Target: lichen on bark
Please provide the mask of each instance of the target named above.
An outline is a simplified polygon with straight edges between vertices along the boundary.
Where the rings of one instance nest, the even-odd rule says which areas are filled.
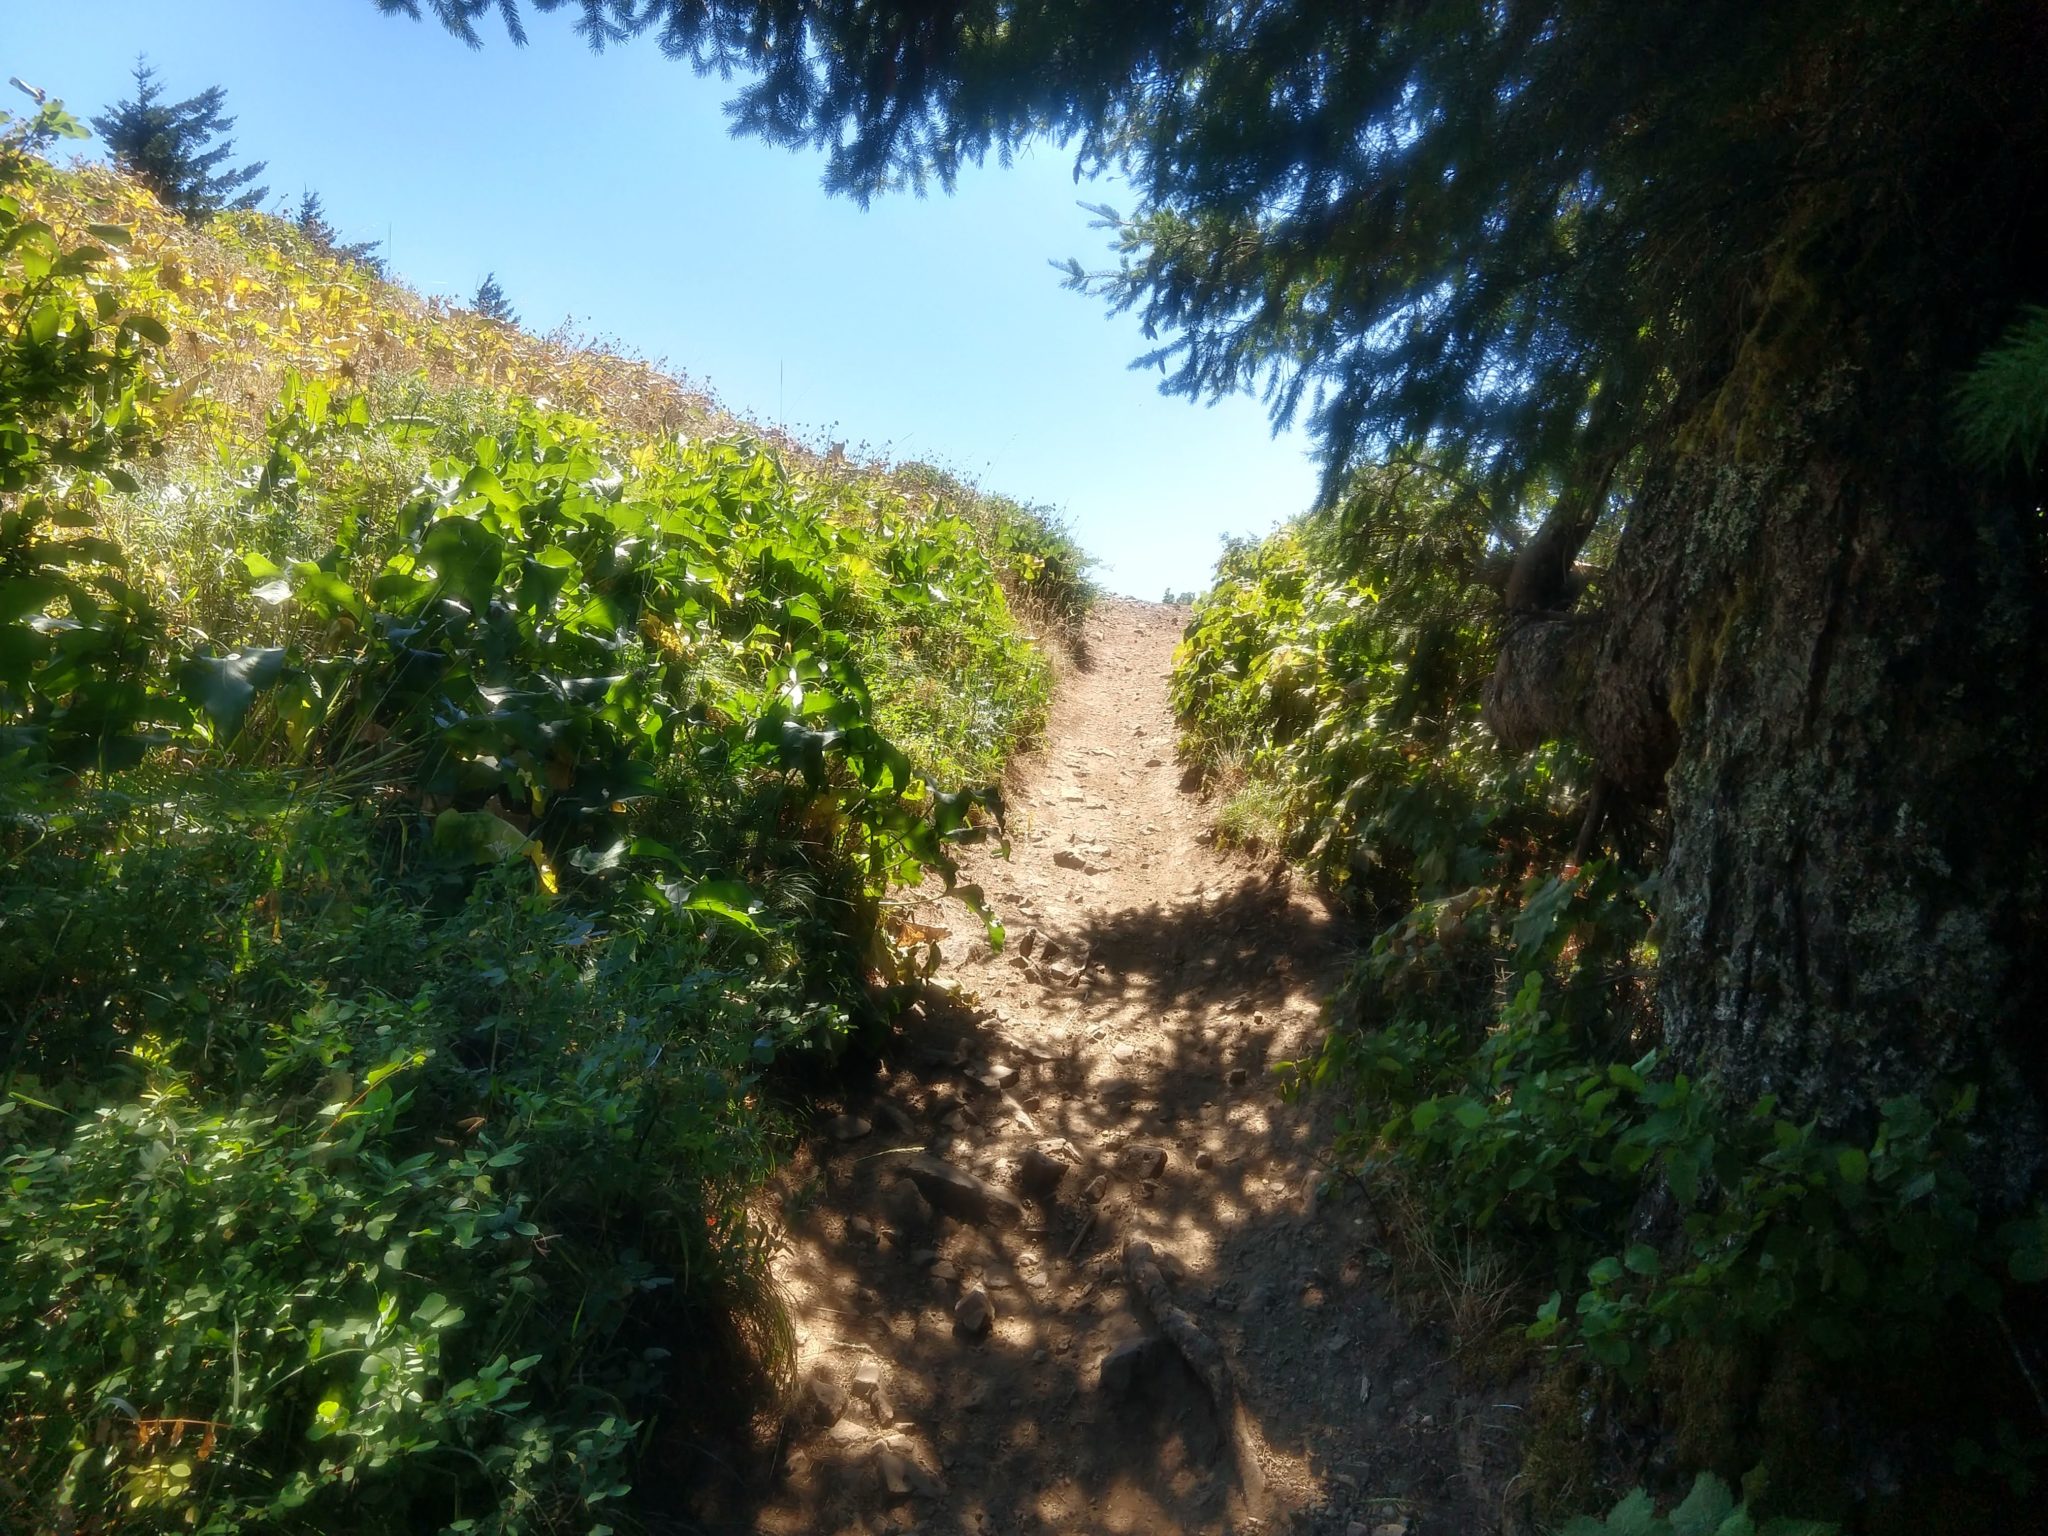
[[[1883,366],[1911,349],[1870,329],[1811,277],[1774,283],[1766,300],[1801,312],[1756,323],[1665,450],[1645,466],[1597,611],[1511,620],[1487,716],[1511,748],[1560,735],[1582,740],[1611,781],[1667,800],[1669,825],[1660,922],[1662,1023],[1671,1057],[1739,1101],[1765,1094],[1840,1131],[1869,1128],[1884,1099],[1969,1081],[1984,1090],[1978,1132],[2004,1197],[2017,1200],[2043,1167],[2041,1050],[2030,1020],[2044,993],[2039,952],[2040,700],[2046,688],[2039,523],[2015,488],[1968,479],[1945,453],[1938,375]],[[1839,258],[1809,241],[1795,259],[1826,264]]]

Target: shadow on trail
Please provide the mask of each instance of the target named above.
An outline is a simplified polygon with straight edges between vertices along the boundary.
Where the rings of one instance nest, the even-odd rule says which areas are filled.
[[[1089,978],[1095,1000],[1112,1006],[1135,1000],[1157,1009],[1219,1009],[1241,1013],[1282,1004],[1290,995],[1328,983],[1344,924],[1341,914],[1315,897],[1310,903],[1290,900],[1294,881],[1284,868],[1186,898],[1104,915],[1093,915],[1071,935],[1098,968]]]
[[[1079,985],[1043,989],[1052,1048],[1009,1037],[991,1014],[934,1004],[909,1023],[897,1058],[842,1106],[875,1130],[800,1161],[784,1206],[792,1247],[784,1269],[797,1328],[828,1343],[809,1369],[832,1387],[800,1386],[791,1415],[708,1479],[701,1454],[689,1466],[690,1496],[640,1512],[654,1528],[838,1536],[894,1531],[1000,1533],[1225,1531],[1277,1513],[1248,1503],[1205,1390],[1172,1350],[1152,1349],[1127,1386],[1102,1380],[1104,1355],[1149,1330],[1123,1280],[1124,1240],[1142,1234],[1160,1254],[1178,1305],[1222,1348],[1269,1462],[1283,1470],[1270,1493],[1313,1536],[1400,1517],[1414,1536],[1498,1528],[1497,1489],[1511,1469],[1513,1406],[1472,1395],[1444,1366],[1449,1344],[1406,1325],[1378,1293],[1377,1226],[1354,1186],[1318,1171],[1331,1105],[1282,1102],[1268,1069],[1319,1040],[1313,1002],[1342,973],[1344,925],[1332,912],[1293,897],[1285,878],[1259,875],[1193,897],[1088,919],[1054,938],[1091,961]],[[1034,1146],[1069,1164],[1054,1193],[1029,1202],[1017,1227],[934,1216],[900,1175],[909,1156],[927,1151],[1009,1187]],[[995,1305],[995,1328],[979,1340],[955,1328],[955,1300],[978,1284]],[[1163,1036],[1127,1026],[1175,1015]]]

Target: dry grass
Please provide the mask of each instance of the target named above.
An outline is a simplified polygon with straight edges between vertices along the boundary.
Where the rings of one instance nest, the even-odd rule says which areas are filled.
[[[165,210],[145,188],[106,167],[39,168],[27,189],[30,214],[50,224],[66,242],[90,240],[90,225],[123,225],[131,236],[118,253],[117,283],[125,304],[163,322],[174,334],[170,360],[179,379],[166,427],[223,426],[252,433],[279,395],[285,373],[356,387],[392,374],[417,380],[435,393],[468,388],[538,400],[601,420],[630,435],[714,435],[744,430],[805,461],[817,459],[801,446],[745,424],[700,388],[654,364],[561,331],[540,337],[413,289],[318,249],[288,221],[257,213],[228,214],[197,228]]]
[[[1388,1171],[1375,1183],[1375,1204],[1399,1259],[1403,1296],[1412,1312],[1443,1327],[1451,1343],[1453,1358],[1467,1358],[1502,1344],[1511,1319],[1527,1313],[1524,1279],[1509,1253],[1483,1234],[1465,1226],[1449,1233],[1433,1222],[1418,1198],[1400,1177]]]

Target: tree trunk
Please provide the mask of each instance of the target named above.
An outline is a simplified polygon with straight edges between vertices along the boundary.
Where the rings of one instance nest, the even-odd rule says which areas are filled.
[[[2020,496],[1969,484],[1944,451],[1941,391],[1831,349],[1833,361],[1765,378],[1754,341],[1645,485],[1618,557],[1591,691],[1579,695],[1579,732],[1624,784],[1666,754],[1670,833],[1659,920],[1663,1025],[1672,1057],[1740,1101],[1767,1094],[1838,1129],[1867,1128],[1884,1099],[1969,1080],[1984,1089],[1978,1126],[2011,1198],[2041,1169],[2042,1048],[2034,1015],[2042,999],[2040,748],[2044,676],[2039,514]]]

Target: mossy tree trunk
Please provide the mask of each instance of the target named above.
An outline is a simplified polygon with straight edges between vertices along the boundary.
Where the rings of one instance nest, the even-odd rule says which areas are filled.
[[[1868,1129],[1884,1099],[1968,1081],[1982,1086],[1985,1160],[2016,1198],[2042,1167],[2044,945],[2041,878],[2048,675],[2039,497],[1960,470],[1949,450],[1949,362],[1927,318],[1874,334],[1868,314],[1799,282],[1770,301],[1713,390],[1700,393],[1668,451],[1645,472],[1604,591],[1588,613],[1526,617],[1508,635],[1489,713],[1510,745],[1560,733],[1586,741],[1608,778],[1670,808],[1659,923],[1663,1026],[1671,1057],[1740,1102],[1768,1093],[1840,1130]],[[1816,274],[1842,270],[1825,252],[1811,258]]]
[[[1839,1126],[1863,1122],[1884,1098],[1966,1079],[1989,1087],[2016,1193],[2038,1164],[2039,871],[2043,684],[2038,557],[2018,503],[1968,491],[1920,424],[1890,416],[1872,379],[1845,366],[1812,381],[1804,399],[1740,444],[1715,431],[1661,476],[1643,507],[1616,613],[1632,613],[1609,642],[1657,662],[1676,732],[1660,925],[1664,1029],[1676,1057],[1744,1100],[1767,1092]]]

